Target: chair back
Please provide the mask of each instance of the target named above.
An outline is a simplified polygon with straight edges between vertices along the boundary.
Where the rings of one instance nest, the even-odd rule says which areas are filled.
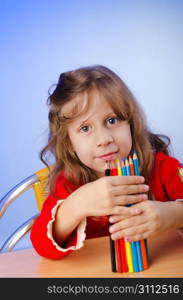
[[[48,180],[49,170],[48,168],[45,168],[41,169],[34,173],[37,175],[38,179],[38,181],[33,184],[33,187],[36,200],[38,208],[38,209],[40,212],[44,201],[48,194],[47,184]]]
[[[47,183],[48,182],[49,170],[48,168],[42,168],[34,173],[34,174],[26,178],[17,184],[11,189],[5,195],[0,201],[0,218],[2,218],[5,212],[18,197],[26,191],[32,188],[33,189],[39,213],[33,216],[27,220],[17,228],[16,228],[14,232],[9,235],[0,249],[0,253],[3,252],[10,252],[15,246],[22,237],[29,232],[35,220],[39,215],[43,204],[48,194]]]

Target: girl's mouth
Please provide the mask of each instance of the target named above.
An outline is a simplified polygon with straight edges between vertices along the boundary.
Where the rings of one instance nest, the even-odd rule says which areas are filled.
[[[116,152],[112,152],[96,157],[103,160],[112,160],[116,159],[118,155],[118,151]]]

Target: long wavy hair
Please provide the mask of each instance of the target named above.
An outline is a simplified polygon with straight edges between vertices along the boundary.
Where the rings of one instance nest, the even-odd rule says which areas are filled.
[[[64,104],[71,101],[78,96],[87,98],[88,106],[91,100],[93,92],[97,91],[100,95],[106,99],[120,119],[127,120],[130,125],[132,138],[132,151],[136,150],[139,160],[140,172],[145,178],[148,183],[152,169],[154,156],[154,151],[162,152],[169,155],[168,147],[170,143],[170,139],[163,135],[154,134],[148,129],[143,111],[132,93],[122,79],[110,69],[100,65],[94,65],[81,68],[60,74],[58,82],[54,88],[53,92],[49,92],[47,103],[49,107],[49,131],[48,144],[44,147],[40,153],[40,158],[45,165],[49,168],[49,163],[47,159],[47,154],[50,153],[54,156],[55,162],[50,170],[49,183],[49,190],[53,191],[55,181],[61,170],[64,170],[66,176],[74,185],[81,185],[97,179],[96,174],[93,170],[84,165],[79,159],[72,149],[72,144],[69,138],[67,127],[70,122],[84,111],[89,106],[81,107],[81,105],[73,107],[71,112],[67,116],[63,115],[63,108]]]

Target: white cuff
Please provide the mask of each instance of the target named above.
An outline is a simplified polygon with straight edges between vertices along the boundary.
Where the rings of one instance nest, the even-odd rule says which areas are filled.
[[[176,199],[175,201],[179,202],[183,202],[183,199]]]
[[[77,229],[77,243],[75,246],[71,246],[67,248],[63,248],[59,246],[56,242],[53,237],[52,230],[53,222],[55,221],[55,217],[58,206],[60,206],[61,203],[65,201],[66,200],[59,200],[56,205],[52,208],[51,215],[52,213],[52,219],[48,222],[47,229],[47,235],[48,237],[52,242],[56,248],[58,250],[63,252],[67,252],[69,250],[76,250],[81,248],[82,246],[83,248],[84,241],[86,237],[85,228],[86,230],[86,218],[84,218],[78,226]]]

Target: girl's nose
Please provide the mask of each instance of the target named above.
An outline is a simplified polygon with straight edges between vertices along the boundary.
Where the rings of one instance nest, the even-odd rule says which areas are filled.
[[[101,130],[99,134],[98,135],[97,137],[96,135],[97,142],[97,146],[104,146],[109,144],[113,142],[114,141],[112,136],[108,130]]]

